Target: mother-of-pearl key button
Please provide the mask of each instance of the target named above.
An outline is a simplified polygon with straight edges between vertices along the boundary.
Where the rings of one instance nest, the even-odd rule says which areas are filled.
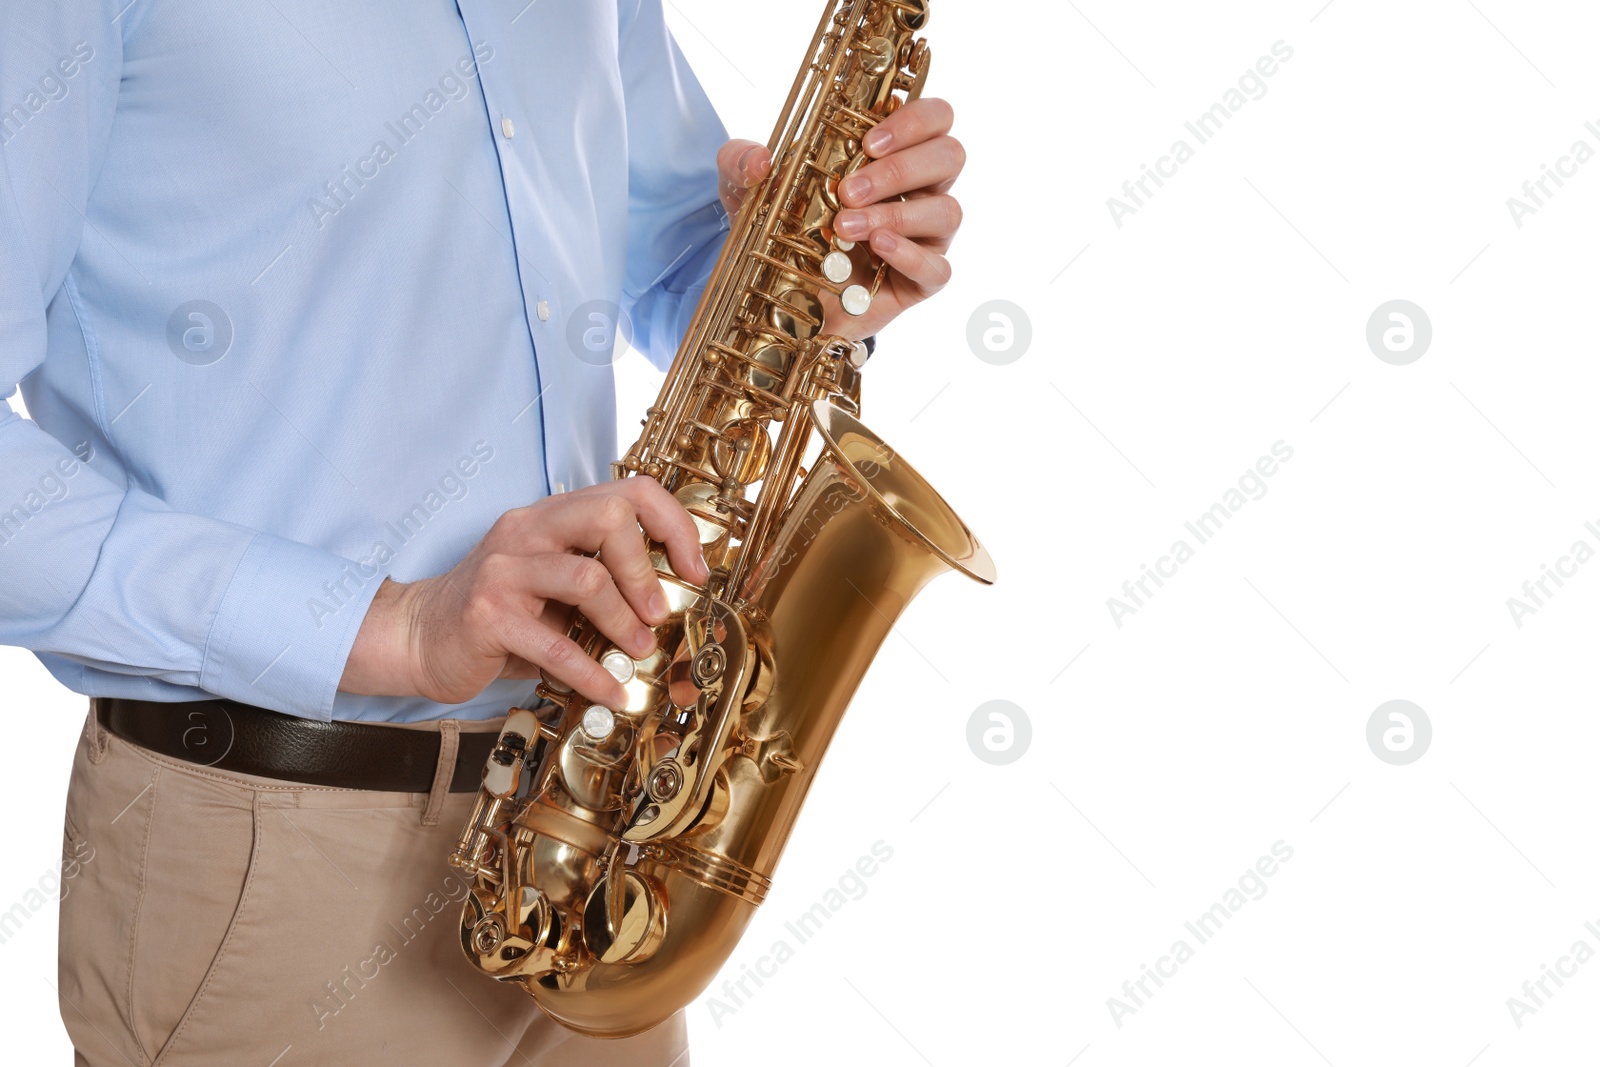
[[[844,290],[840,298],[844,310],[852,316],[860,316],[865,314],[870,308],[872,304],[872,297],[870,293],[863,285],[851,285]]]
[[[822,262],[822,270],[824,275],[829,281],[840,284],[848,280],[854,272],[854,266],[850,257],[841,251],[835,251],[826,256]]]
[[[625,684],[633,679],[635,670],[635,661],[621,650],[613,649],[605,654],[601,659],[601,666],[605,669],[620,683]]]
[[[594,741],[603,741],[610,736],[615,727],[615,716],[611,710],[600,705],[593,705],[585,711],[581,724],[583,732]]]

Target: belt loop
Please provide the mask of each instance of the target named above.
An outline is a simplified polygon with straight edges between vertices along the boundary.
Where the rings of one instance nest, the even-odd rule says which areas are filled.
[[[88,732],[88,757],[91,764],[97,765],[103,762],[107,754],[109,743],[109,732],[100,721],[101,709],[101,698],[90,698],[90,708],[86,728]]]
[[[459,721],[451,719],[440,721],[440,749],[433,782],[422,818],[422,826],[433,826],[439,823],[441,810],[453,779],[459,746]]]

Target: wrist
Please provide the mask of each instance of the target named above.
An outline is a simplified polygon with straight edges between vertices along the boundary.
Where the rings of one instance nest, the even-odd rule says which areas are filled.
[[[342,675],[339,688],[342,692],[371,696],[409,696],[417,694],[412,675],[410,656],[412,586],[385,578],[374,597],[362,622]]]

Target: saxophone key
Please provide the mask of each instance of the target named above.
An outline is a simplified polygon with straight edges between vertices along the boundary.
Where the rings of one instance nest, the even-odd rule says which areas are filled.
[[[822,270],[825,277],[831,282],[838,284],[846,283],[854,272],[854,263],[844,251],[835,251],[826,256],[822,263]]]
[[[870,310],[873,301],[871,293],[863,286],[858,284],[847,287],[840,296],[842,306],[848,314],[858,317],[864,315]]]

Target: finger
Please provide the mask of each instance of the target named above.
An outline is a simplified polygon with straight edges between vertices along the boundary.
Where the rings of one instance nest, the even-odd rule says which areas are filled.
[[[542,677],[559,679],[587,699],[616,710],[624,706],[627,700],[626,692],[613,676],[577,644],[563,634],[534,621],[525,613],[501,612],[494,627],[507,652],[536,667]]]
[[[524,546],[522,555],[531,556],[550,551],[561,553],[571,551],[595,554],[611,585],[621,593],[634,614],[653,625],[663,622],[670,612],[662,586],[651,560],[644,534],[641,530],[634,502],[620,489],[620,483],[608,483],[562,496],[546,509],[545,544]],[[626,648],[632,648],[628,641],[612,637]],[[572,599],[562,598],[564,603],[575,603]]]
[[[719,150],[717,163],[719,175],[719,194],[727,211],[732,215],[741,208],[747,192],[767,176],[771,169],[772,157],[765,147],[755,142],[746,140],[731,140]]]
[[[664,622],[670,612],[660,580],[650,559],[648,547],[638,518],[636,505],[616,482],[571,496],[561,511],[553,517],[556,529],[564,533],[565,541],[558,549],[575,548],[595,554],[636,615],[654,625]]]
[[[924,197],[903,201],[890,201],[862,209],[848,209],[839,213],[834,220],[835,231],[846,240],[857,241],[866,239],[875,230],[888,227],[902,237],[940,239],[947,243],[960,227],[963,215],[959,202],[950,195]]]
[[[846,207],[861,208],[892,197],[931,187],[945,192],[958,176],[966,162],[965,148],[954,138],[946,135],[900,150],[866,165],[841,183],[839,196]]]
[[[710,576],[700,550],[698,528],[680,503],[651,477],[635,477],[588,487],[544,502],[546,522],[540,531],[544,544],[524,542],[519,548],[524,555],[539,551],[575,549],[586,553],[610,550],[631,596],[647,616],[652,593],[660,592],[639,527],[665,546],[674,572],[692,581],[703,582]]]
[[[863,145],[869,155],[875,158],[882,158],[890,152],[917,144],[948,133],[954,123],[954,110],[948,102],[935,98],[923,98],[901,107],[866,135]]]
[[[698,527],[680,502],[651,477],[634,477],[615,484],[622,487],[634,504],[639,522],[650,537],[664,546],[674,572],[689,581],[702,584],[710,578],[710,572],[702,552]]]
[[[764,177],[771,164],[771,156],[762,145],[750,140],[736,139],[726,142],[718,152],[717,163],[719,175],[725,182],[725,188],[740,190],[748,189]]]
[[[637,540],[637,525],[665,546],[673,570],[690,581],[703,582],[711,576],[699,543],[699,528],[680,503],[653,478],[637,477],[596,485],[539,502],[536,514],[506,514],[506,525],[491,532],[503,550],[524,555],[578,548],[579,552],[600,552],[609,529],[621,525],[621,513],[604,498],[620,498],[635,510],[625,521]],[[643,603],[648,603],[648,593],[642,591]],[[626,552],[623,541],[617,543]]]
[[[871,236],[871,248],[888,265],[919,288],[923,297],[931,296],[949,283],[952,268],[945,256],[926,248],[915,241],[899,237],[888,229],[880,229]]]
[[[623,597],[606,566],[596,559],[568,554],[558,553],[532,557],[523,561],[525,568],[523,587],[527,593],[546,601],[553,600],[576,607],[608,639],[636,659],[649,655],[656,647],[655,636]]]
[[[736,189],[747,189],[756,184],[765,177],[771,166],[771,155],[763,145],[750,140],[736,139],[725,143],[718,152],[717,163],[720,176]]]

